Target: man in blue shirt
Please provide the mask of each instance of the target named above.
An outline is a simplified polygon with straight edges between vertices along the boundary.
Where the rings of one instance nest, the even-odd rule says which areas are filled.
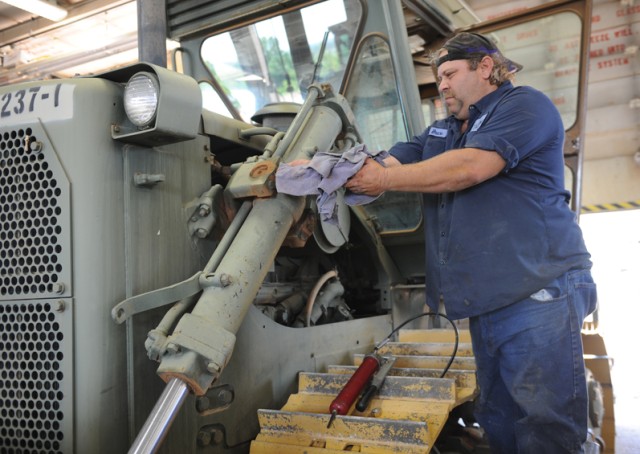
[[[514,87],[511,82],[518,65],[505,58],[494,44],[481,34],[461,33],[446,42],[433,61],[437,68],[438,87],[452,116],[436,122],[409,142],[394,144],[383,166],[370,159],[345,187],[357,193],[375,195],[387,191],[423,192],[425,228],[427,305],[436,312],[443,304],[449,318],[468,318],[478,370],[480,393],[476,407],[477,420],[487,433],[493,453],[582,453],[587,434],[588,402],[580,331],[584,318],[596,308],[596,290],[590,274],[591,262],[575,217],[568,204],[570,194],[565,190],[563,154],[564,130],[560,115],[550,100],[542,93],[530,87]]]

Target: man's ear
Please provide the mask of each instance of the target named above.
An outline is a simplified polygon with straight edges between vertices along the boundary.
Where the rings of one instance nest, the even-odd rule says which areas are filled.
[[[482,75],[484,79],[489,79],[492,73],[493,68],[494,66],[494,62],[492,58],[486,54],[479,63],[478,68],[481,72]]]

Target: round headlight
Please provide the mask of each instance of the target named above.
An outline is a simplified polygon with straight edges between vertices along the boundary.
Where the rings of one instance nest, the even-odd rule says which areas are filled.
[[[157,111],[159,95],[159,85],[156,78],[153,74],[145,72],[139,72],[130,78],[124,90],[124,103],[125,111],[130,121],[138,127],[147,127],[154,119]]]

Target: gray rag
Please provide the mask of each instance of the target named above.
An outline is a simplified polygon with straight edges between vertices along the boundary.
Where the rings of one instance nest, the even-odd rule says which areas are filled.
[[[341,154],[322,152],[317,152],[308,164],[297,166],[292,166],[283,162],[276,171],[276,188],[278,192],[291,195],[318,195],[316,203],[322,220],[334,224],[338,224],[336,201],[337,203],[337,191],[344,186],[346,182],[362,168],[366,159],[372,158],[384,166],[383,160],[390,155],[385,150],[373,152],[369,151],[365,144],[360,144]],[[370,196],[356,193],[346,190],[344,199],[346,204],[352,206],[366,204],[375,200],[380,196]]]

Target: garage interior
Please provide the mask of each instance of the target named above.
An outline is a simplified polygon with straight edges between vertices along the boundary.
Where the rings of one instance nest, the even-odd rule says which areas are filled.
[[[0,1],[0,86],[32,80],[56,79],[96,74],[138,62],[140,44],[144,37],[138,34],[138,30],[152,30],[150,24],[146,21],[142,27],[138,12],[139,7],[164,11],[164,2],[149,0],[61,0],[50,2],[45,0],[17,1]],[[621,454],[634,452],[640,442],[640,431],[636,416],[629,409],[640,400],[636,388],[625,384],[616,391],[616,422],[617,426],[616,443]],[[23,7],[29,3],[44,3],[59,13],[53,20],[15,6],[20,3]],[[633,364],[630,350],[617,352],[610,352],[618,364]],[[504,10],[505,1],[483,2],[495,5],[497,11]],[[167,50],[177,47],[178,43],[166,41]],[[610,322],[612,332],[616,331],[615,325]],[[148,14],[145,19],[153,18],[153,14]],[[633,0],[619,3],[633,4]],[[613,314],[615,310],[608,309],[607,313]]]

